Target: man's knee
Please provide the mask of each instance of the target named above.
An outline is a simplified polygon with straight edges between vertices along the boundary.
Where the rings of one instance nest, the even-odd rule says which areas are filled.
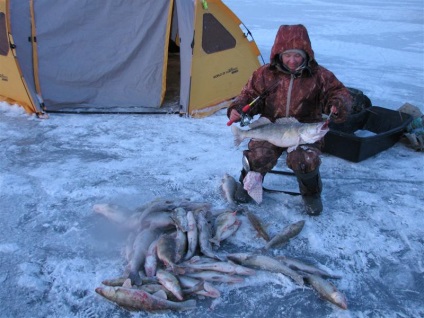
[[[286,162],[288,167],[294,171],[297,171],[303,173],[307,173],[312,171],[316,169],[320,166],[321,162],[319,155],[322,153],[317,148],[311,147],[298,147],[293,151],[287,154]]]

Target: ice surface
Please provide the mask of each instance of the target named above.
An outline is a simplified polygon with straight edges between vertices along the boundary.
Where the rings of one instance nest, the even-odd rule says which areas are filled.
[[[122,253],[127,233],[91,210],[95,203],[114,203],[133,209],[158,197],[183,198],[208,202],[218,209],[227,206],[219,190],[222,176],[227,173],[237,178],[241,167],[241,149],[235,148],[224,110],[202,120],[183,118],[173,115],[68,115],[52,114],[48,120],[41,120],[25,114],[22,108],[0,104],[1,151],[0,156],[0,216],[2,224],[0,235],[0,281],[1,317],[151,317],[145,313],[130,313],[108,302],[93,291],[104,279],[116,277],[123,273],[126,263]],[[359,163],[352,163],[326,154],[322,155],[322,168],[324,213],[315,219],[303,214],[301,198],[279,193],[265,193],[261,205],[250,204],[250,209],[262,219],[268,232],[273,236],[286,225],[302,219],[307,220],[302,232],[287,244],[272,252],[298,258],[343,277],[332,281],[347,297],[349,310],[344,311],[319,298],[309,287],[301,288],[284,276],[260,271],[240,285],[220,284],[221,300],[199,299],[197,309],[187,314],[163,313],[155,316],[166,317],[424,317],[424,238],[424,183],[423,154],[412,150],[400,142],[391,148]],[[388,3],[384,0],[332,1],[328,0],[270,1],[231,0],[225,2],[249,27],[266,61],[279,24],[304,23],[308,28],[318,62],[332,70],[346,85],[363,90],[376,105],[396,110],[406,101],[423,109],[424,91],[424,14],[421,0]],[[230,251],[254,251],[264,246],[264,240],[257,236],[245,217],[241,215],[242,225],[236,234],[220,247]],[[293,177],[273,176],[271,181],[279,188],[292,190]]]

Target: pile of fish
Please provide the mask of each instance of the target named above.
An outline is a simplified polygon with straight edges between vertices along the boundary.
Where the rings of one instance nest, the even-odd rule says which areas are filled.
[[[189,200],[167,200],[157,199],[134,211],[130,211],[120,206],[108,204],[94,204],[93,210],[131,231],[125,248],[125,255],[127,266],[121,278],[104,280],[95,290],[98,294],[128,310],[140,310],[152,312],[166,310],[190,310],[196,307],[194,296],[217,298],[221,295],[217,285],[223,283],[242,283],[246,276],[255,275],[257,269],[284,274],[302,287],[306,281],[324,298],[344,309],[347,308],[345,297],[329,282],[323,278],[340,278],[327,272],[289,257],[274,257],[266,255],[268,250],[286,243],[301,231],[305,222],[302,220],[286,227],[271,239],[262,226],[260,220],[246,208],[217,210],[212,209],[210,204],[202,202],[193,202]],[[245,215],[252,225],[267,242],[262,250],[251,253],[226,253],[221,250],[221,243],[236,232],[241,224],[241,215]]]

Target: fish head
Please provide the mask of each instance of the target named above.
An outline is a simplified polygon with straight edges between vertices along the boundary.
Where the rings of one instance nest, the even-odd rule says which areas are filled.
[[[95,290],[95,292],[104,297],[108,299],[114,299],[115,297],[116,291],[114,287],[108,286],[104,286],[102,287],[97,287]]]
[[[329,130],[328,122],[326,120],[325,122],[306,124],[302,126],[299,130],[299,134],[303,141],[307,143],[314,143],[322,139]]]

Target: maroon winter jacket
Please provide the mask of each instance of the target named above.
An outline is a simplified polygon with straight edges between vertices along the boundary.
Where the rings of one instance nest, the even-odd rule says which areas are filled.
[[[261,94],[265,93],[265,97],[261,99],[250,107],[248,114],[252,115],[261,114],[273,121],[278,118],[285,117],[295,117],[301,122],[315,122],[322,121],[322,113],[329,115],[332,105],[338,109],[338,117],[332,119],[336,122],[343,122],[350,111],[352,100],[350,93],[334,74],[316,62],[307,30],[303,25],[281,25],[278,31],[271,52],[270,63],[262,66],[254,72],[240,94],[228,108],[228,118],[233,108],[241,113],[241,109]],[[291,74],[282,64],[279,58],[279,54],[289,49],[301,49],[307,53],[307,62],[305,68],[296,74]],[[266,90],[272,86],[271,92]]]

